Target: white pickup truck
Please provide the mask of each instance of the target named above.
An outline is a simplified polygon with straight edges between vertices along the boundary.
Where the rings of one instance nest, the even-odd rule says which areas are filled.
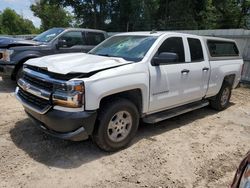
[[[41,58],[32,59],[26,62],[23,71],[23,77],[19,79],[16,91],[16,97],[23,105],[30,118],[46,133],[61,138],[76,141],[84,140],[91,137],[100,148],[107,151],[113,151],[121,149],[128,145],[136,133],[140,120],[149,123],[155,123],[208,105],[217,110],[223,110],[228,106],[231,94],[231,90],[237,86],[240,80],[243,62],[235,41],[219,38],[203,37],[185,34],[168,32],[135,32],[119,34],[106,40],[88,53],[76,53],[46,56]]]

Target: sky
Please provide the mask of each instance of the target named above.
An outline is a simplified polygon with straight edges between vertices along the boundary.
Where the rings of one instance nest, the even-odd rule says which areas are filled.
[[[38,27],[41,25],[41,22],[39,18],[34,16],[32,11],[30,9],[30,5],[36,0],[0,0],[0,11],[2,11],[6,8],[10,8],[15,10],[18,14],[22,15],[23,17],[28,19],[32,21],[35,26]]]

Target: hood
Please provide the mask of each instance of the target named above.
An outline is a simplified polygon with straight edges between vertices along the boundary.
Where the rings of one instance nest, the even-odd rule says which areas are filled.
[[[41,68],[47,70],[47,71],[62,74],[83,73],[89,73],[101,70],[108,69],[113,67],[117,67],[123,65],[131,63],[121,58],[111,57],[105,57],[82,53],[68,53],[66,54],[54,55],[37,58],[28,60],[25,64]]]
[[[29,40],[20,39],[16,38],[4,37],[0,37],[0,48],[8,48],[18,46],[37,46],[41,43],[35,41]]]

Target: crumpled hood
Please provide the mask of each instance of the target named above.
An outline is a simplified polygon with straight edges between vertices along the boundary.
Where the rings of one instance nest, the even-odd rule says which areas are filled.
[[[29,40],[20,39],[16,38],[4,37],[0,37],[0,48],[6,48],[18,46],[37,46],[41,44],[41,43],[35,41]]]
[[[60,74],[79,73],[89,73],[100,70],[116,67],[127,64],[131,63],[121,58],[111,57],[106,57],[88,54],[82,53],[69,53],[65,54],[60,54],[42,57],[28,60],[25,64],[33,66],[42,68],[47,70],[50,72],[52,72]]]

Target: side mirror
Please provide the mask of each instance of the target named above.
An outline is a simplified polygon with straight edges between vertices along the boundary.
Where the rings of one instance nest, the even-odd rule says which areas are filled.
[[[176,53],[164,52],[161,53],[157,56],[153,57],[152,61],[152,65],[155,66],[157,66],[171,63],[178,62],[179,57],[178,56]]]
[[[58,41],[57,48],[63,48],[67,47],[67,41],[63,39],[59,39]]]

